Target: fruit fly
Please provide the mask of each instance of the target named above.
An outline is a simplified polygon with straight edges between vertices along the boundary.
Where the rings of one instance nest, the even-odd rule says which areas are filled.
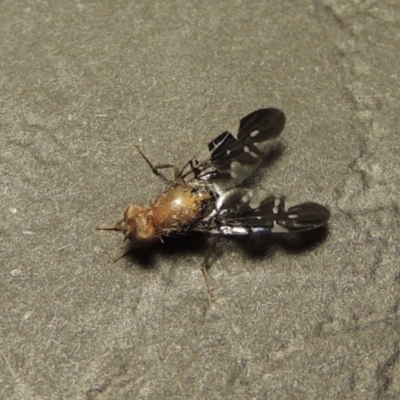
[[[205,156],[192,158],[181,169],[172,164],[153,164],[136,145],[138,151],[155,174],[159,174],[159,170],[169,168],[174,169],[174,182],[147,206],[132,204],[127,207],[121,220],[114,225],[101,227],[97,229],[121,231],[126,240],[130,240],[135,246],[141,246],[163,240],[167,236],[185,234],[192,232],[206,232],[216,237],[201,267],[211,299],[213,299],[208,272],[208,261],[220,235],[242,235],[276,233],[285,233],[293,231],[305,231],[317,228],[326,224],[330,216],[329,210],[322,205],[312,202],[307,202],[287,208],[285,204],[285,198],[271,195],[259,200],[256,191],[237,187],[253,174],[261,165],[272,146],[273,139],[277,138],[283,130],[286,118],[281,110],[273,108],[257,110],[242,118],[234,128],[224,132],[208,143],[208,150]]]

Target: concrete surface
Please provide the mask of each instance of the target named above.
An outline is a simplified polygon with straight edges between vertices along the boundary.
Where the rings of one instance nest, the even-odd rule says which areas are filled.
[[[0,18],[1,123],[0,140],[1,246],[0,399],[400,399],[399,298],[400,284],[399,149],[400,5],[398,1],[208,1],[35,1],[17,2],[5,0]],[[285,194],[294,201],[313,200],[327,205],[333,214],[328,230],[301,239],[269,238],[242,241],[222,240],[210,271],[217,301],[210,304],[199,266],[208,245],[202,238],[188,238],[156,247],[151,253],[111,262],[125,248],[120,234],[95,231],[96,226],[117,221],[130,201],[145,203],[164,188],[133,149],[135,142],[156,162],[184,162],[220,132],[253,109],[270,106],[282,108],[289,119],[282,137],[282,153],[252,180],[265,193]]]

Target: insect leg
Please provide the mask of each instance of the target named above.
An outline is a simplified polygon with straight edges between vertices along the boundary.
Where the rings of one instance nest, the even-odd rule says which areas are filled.
[[[198,167],[197,168],[198,162],[198,161],[194,159],[191,159],[182,167],[179,173],[180,178],[183,180],[192,173],[194,176],[194,178],[198,178],[200,171]],[[188,168],[189,166],[189,170],[185,172],[186,168]]]
[[[163,169],[172,168],[174,169],[174,175],[175,181],[179,176],[180,175],[179,168],[174,164],[153,164],[137,145],[133,145],[138,151],[139,153],[144,159],[151,169],[154,174],[157,175],[163,175],[158,172],[159,169]]]
[[[203,274],[206,284],[210,299],[213,303],[215,301],[215,297],[211,287],[211,281],[210,277],[208,273],[208,269],[210,268],[209,261],[213,253],[215,253],[216,246],[220,238],[220,236],[216,236],[213,241],[206,255],[206,256],[201,265],[201,270]]]

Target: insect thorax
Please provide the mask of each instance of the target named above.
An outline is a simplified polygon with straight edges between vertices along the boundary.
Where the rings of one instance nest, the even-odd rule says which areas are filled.
[[[182,184],[178,184],[172,186],[151,203],[150,208],[150,213],[157,228],[162,232],[163,230],[172,231],[179,231],[183,226],[188,226],[200,217],[202,213],[202,202],[210,198],[210,194],[206,189],[194,190],[189,186]]]

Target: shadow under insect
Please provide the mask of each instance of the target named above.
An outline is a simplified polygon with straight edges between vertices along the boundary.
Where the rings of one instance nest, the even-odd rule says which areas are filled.
[[[207,252],[210,246],[210,240],[206,234],[199,233],[195,233],[190,235],[181,235],[165,237],[162,242],[158,241],[151,245],[138,247],[130,242],[127,243],[126,248],[123,254],[123,257],[130,261],[134,266],[138,265],[140,268],[147,269],[157,268],[157,260],[159,255],[163,259],[174,258],[175,255],[198,255],[204,257],[205,252]],[[117,261],[122,257],[118,257],[115,261]]]
[[[203,260],[205,255],[209,254],[209,259],[207,265],[207,269],[212,267],[214,261],[223,255],[226,248],[233,244],[233,251],[242,252],[251,260],[258,260],[270,258],[278,252],[282,252],[296,255],[310,252],[322,244],[327,238],[329,234],[329,228],[325,226],[310,231],[290,233],[286,235],[276,234],[268,234],[252,235],[244,237],[223,237],[212,249],[213,238],[201,233],[194,233],[190,235],[181,235],[173,237],[165,237],[162,242],[155,243],[151,246],[139,247],[135,246],[131,243],[128,243],[125,250],[124,256],[129,262],[126,268],[157,269],[160,257],[162,260],[175,259],[177,255],[181,256],[190,255],[194,255],[199,256],[199,260]],[[201,268],[200,261],[190,267]]]

